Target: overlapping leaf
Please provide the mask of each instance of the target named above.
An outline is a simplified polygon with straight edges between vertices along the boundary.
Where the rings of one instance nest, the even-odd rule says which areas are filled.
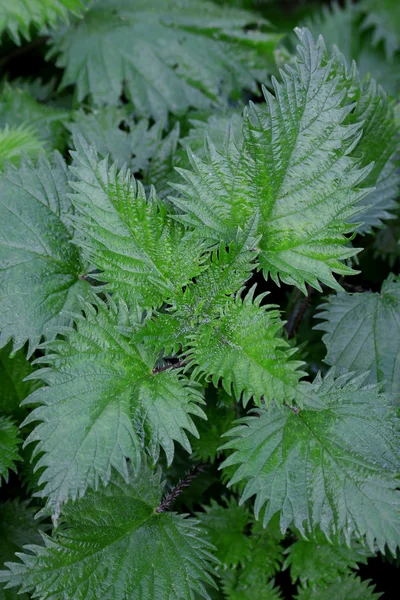
[[[3,479],[7,482],[9,475],[9,470],[16,470],[15,464],[20,458],[18,450],[21,442],[17,426],[8,418],[0,416],[0,487]]]
[[[33,24],[36,28],[40,28],[44,25],[54,25],[60,19],[66,20],[70,12],[77,14],[83,9],[83,2],[80,0],[13,0],[10,2],[7,0],[1,0],[0,5],[0,34],[6,30],[18,45],[21,41],[21,36],[28,39],[30,38],[30,28]]]
[[[317,586],[302,588],[296,598],[296,600],[330,600],[334,598],[337,600],[378,600],[382,597],[380,593],[374,593],[374,586],[369,585],[371,581],[363,581],[353,575],[346,577],[340,578],[326,587],[322,586]]]
[[[67,197],[68,187],[66,165],[60,156],[56,155],[53,164],[42,156],[36,167],[29,163],[24,163],[19,170],[10,169],[0,176],[0,285],[2,292],[0,302],[0,346],[4,346],[10,338],[14,340],[14,350],[22,347],[25,342],[29,341],[28,357],[34,351],[43,336],[52,339],[60,327],[70,322],[66,312],[75,308],[78,295],[87,296],[90,291],[89,283],[80,279],[83,267],[78,251],[71,243],[72,233],[71,225],[72,205]]]
[[[15,165],[19,165],[21,161],[21,155],[25,155],[32,158],[37,158],[44,145],[37,135],[33,127],[28,125],[24,125],[9,127],[7,124],[0,132],[0,168],[2,171],[6,163],[11,163]]]
[[[170,111],[176,114],[183,113],[190,107],[207,108],[226,101],[227,97],[243,88],[256,91],[255,79],[259,75],[266,76],[266,66],[273,65],[273,52],[280,35],[263,31],[269,24],[253,14],[231,8],[217,6],[206,0],[99,0],[90,7],[83,20],[74,26],[53,35],[53,53],[59,54],[57,65],[65,68],[62,85],[76,84],[79,102],[89,95],[96,104],[116,105],[123,91],[133,103],[137,114],[157,118],[164,117]],[[257,22],[259,30],[255,32],[245,28]]]
[[[8,581],[11,586],[34,592],[37,596],[59,600],[69,597],[79,600],[124,600],[128,597],[133,600],[143,600],[149,598],[153,600],[181,600],[193,597],[196,591],[202,598],[209,598],[203,583],[212,583],[212,557],[209,544],[204,540],[195,520],[173,513],[157,513],[161,498],[162,488],[158,476],[145,469],[134,477],[131,473],[127,483],[118,477],[105,488],[96,493],[88,492],[85,497],[65,506],[61,525],[53,537],[44,536],[45,547],[29,545],[29,554],[22,554],[23,563],[7,563],[10,571],[0,574],[0,581]]]
[[[294,584],[298,579],[305,586],[319,585],[323,587],[330,583],[334,582],[340,577],[346,574],[350,574],[352,569],[358,569],[357,563],[367,563],[368,552],[356,543],[352,543],[350,548],[349,546],[329,543],[323,535],[317,533],[312,540],[299,540],[293,543],[286,551],[286,556],[284,568],[290,567],[290,575]]]
[[[135,303],[144,308],[157,307],[183,287],[201,271],[202,246],[194,243],[186,233],[184,227],[169,218],[165,205],[157,200],[153,188],[147,199],[142,185],[125,170],[118,172],[116,166],[109,167],[106,160],[99,161],[95,152],[82,138],[76,141],[77,152],[73,153],[76,166],[72,169],[78,181],[71,183],[76,193],[71,197],[78,213],[74,225],[81,235],[77,242],[83,249],[88,261],[101,270],[101,274],[92,276],[106,282],[107,288],[129,304]]]
[[[392,275],[383,283],[380,294],[369,292],[352,294],[348,293],[343,293],[327,298],[327,302],[318,307],[320,311],[316,316],[324,321],[314,327],[325,332],[323,339],[327,348],[327,354],[325,362],[348,371],[352,371],[359,374],[369,371],[368,382],[374,383],[384,382],[386,390],[398,394],[400,386],[400,282]]]
[[[37,362],[50,365],[34,374],[45,382],[46,386],[35,391],[25,402],[39,405],[28,417],[24,423],[40,422],[27,439],[27,443],[38,441],[34,454],[42,454],[35,468],[45,467],[38,484],[45,484],[40,494],[46,497],[55,514],[59,513],[60,505],[68,498],[75,498],[84,494],[88,487],[97,488],[102,481],[105,485],[109,480],[113,469],[127,477],[127,459],[131,460],[135,467],[139,467],[141,447],[143,444],[156,461],[161,445],[167,456],[168,463],[172,462],[175,440],[190,452],[191,447],[184,430],[198,434],[190,414],[204,416],[198,404],[202,402],[201,394],[195,385],[188,385],[178,370],[153,370],[158,355],[133,343],[129,334],[120,333],[119,328],[126,329],[129,324],[123,306],[118,310],[112,302],[108,307],[99,300],[96,306],[84,305],[85,315],[75,316],[75,329],[68,330],[68,341],[58,340],[47,347],[51,352]]]
[[[244,507],[238,505],[236,499],[232,497],[230,499],[226,499],[223,506],[212,499],[209,506],[204,506],[204,512],[197,513],[197,517],[200,521],[209,540],[216,549],[216,555],[224,569],[235,568],[240,564],[243,566],[251,557],[251,542],[249,537],[245,535],[245,529],[250,519],[249,511]]]
[[[15,356],[11,357],[11,344],[0,350],[0,379],[1,383],[0,400],[0,414],[12,416],[18,418],[24,414],[24,410],[20,407],[21,402],[26,398],[33,389],[33,385],[31,381],[25,381],[23,380],[31,374],[33,369],[21,349]]]
[[[290,409],[286,407],[258,410],[240,421],[237,427],[227,434],[232,438],[223,448],[234,450],[221,467],[238,465],[230,484],[243,480],[247,482],[242,497],[243,501],[255,495],[255,512],[257,517],[263,509],[263,521],[266,525],[275,513],[280,513],[280,523],[283,531],[292,523],[304,534],[319,526],[325,535],[331,539],[343,535],[349,543],[352,533],[359,537],[365,536],[366,542],[371,549],[388,547],[393,553],[400,544],[400,493],[398,489],[398,477],[400,464],[399,443],[399,424],[395,411],[390,405],[390,399],[371,386],[362,387],[362,378],[348,381],[348,376],[334,380],[332,371],[323,382],[319,376],[314,383],[315,390],[326,403],[326,408],[318,411]]]
[[[234,393],[237,398],[242,397],[245,406],[252,396],[257,404],[264,402],[268,404],[275,401],[279,404],[286,400],[289,404],[295,399],[300,405],[306,393],[304,388],[307,384],[299,384],[299,380],[305,373],[299,369],[304,363],[290,358],[298,349],[291,349],[286,341],[278,335],[283,326],[279,311],[272,306],[260,306],[263,296],[253,299],[254,288],[242,299],[239,294],[233,299],[227,301],[218,320],[203,323],[193,335],[187,355],[191,365],[195,365],[194,375],[205,374],[216,386],[221,379],[224,389],[229,393]]]
[[[4,562],[15,559],[15,553],[22,550],[24,545],[31,544],[41,544],[41,538],[39,531],[40,524],[34,517],[36,509],[30,506],[28,502],[22,502],[15,500],[0,504],[0,569],[4,568]],[[27,594],[18,595],[16,589],[4,589],[2,584],[0,584],[0,600],[29,600]]]
[[[372,44],[377,45],[382,41],[385,47],[386,53],[389,61],[393,59],[394,54],[400,50],[400,7],[397,0],[362,0],[358,9],[364,14],[364,18],[362,26],[365,29],[373,28]]]
[[[66,130],[64,126],[63,122],[69,118],[69,111],[52,105],[49,103],[46,105],[38,101],[33,97],[34,89],[29,89],[29,87],[18,81],[12,84],[6,83],[1,91],[0,98],[0,127],[12,127],[11,131],[15,131],[15,127],[32,132],[32,136],[37,140],[36,144],[39,149],[43,147],[47,150],[59,150],[61,153],[65,147]],[[20,153],[25,152],[34,156],[35,152],[29,152],[29,149],[19,148]]]
[[[192,171],[180,170],[187,184],[176,186],[182,196],[172,200],[185,214],[176,217],[193,226],[204,236],[229,242],[237,229],[253,215],[259,213],[259,230],[262,235],[259,261],[265,275],[270,275],[275,282],[282,281],[305,290],[306,282],[320,290],[319,281],[331,287],[340,288],[332,273],[346,275],[354,272],[343,261],[358,252],[348,246],[345,235],[355,228],[347,223],[360,211],[357,204],[368,192],[360,188],[370,169],[360,167],[350,154],[359,140],[360,124],[344,124],[352,107],[346,103],[334,61],[326,61],[323,41],[314,42],[308,30],[299,30],[301,45],[293,68],[288,66],[282,74],[282,83],[274,82],[274,96],[265,91],[266,105],[251,106],[245,115],[243,128],[244,142],[238,145],[230,134],[223,152],[219,153],[210,142],[205,161],[192,156]]]

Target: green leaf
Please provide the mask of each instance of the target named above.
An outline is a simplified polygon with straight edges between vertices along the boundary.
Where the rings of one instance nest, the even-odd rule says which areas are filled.
[[[381,293],[366,292],[353,294],[344,293],[328,297],[326,302],[319,307],[319,313],[315,316],[322,321],[315,328],[326,332],[323,337],[327,350],[326,363],[348,371],[352,371],[360,375],[369,370],[368,383],[384,382],[386,391],[396,393],[400,391],[400,340],[399,336],[400,320],[400,282],[392,275],[382,284]]]
[[[18,449],[21,442],[16,425],[8,418],[0,416],[0,487],[2,482],[2,477],[7,483],[10,470],[16,471],[15,462],[20,459]]]
[[[0,413],[11,416],[13,416],[19,420],[26,412],[20,406],[21,402],[32,392],[34,386],[32,381],[24,381],[25,377],[29,376],[33,370],[30,364],[26,359],[25,353],[21,350],[11,357],[11,344],[0,350],[0,379],[1,383],[0,400]]]
[[[281,600],[282,597],[279,588],[274,587],[274,582],[264,582],[258,578],[258,573],[256,577],[239,577],[237,581],[233,573],[229,577],[224,575],[223,580],[223,587],[227,600],[242,600],[246,597],[246,600]]]
[[[73,121],[67,124],[68,129],[77,141],[81,135],[90,146],[94,146],[100,158],[105,158],[109,155],[112,162],[115,162],[119,169],[126,165],[134,173],[147,171],[162,140],[163,129],[164,125],[163,121],[159,121],[150,127],[148,120],[144,119],[135,122],[128,111],[114,106],[108,106],[96,110],[90,113],[86,113],[82,110],[75,113]]]
[[[50,104],[44,104],[37,101],[32,95],[32,91],[25,86],[13,82],[12,84],[6,83],[3,88],[0,97],[0,127],[10,126],[14,128],[17,127],[26,127],[29,122],[29,130],[31,130],[38,141],[37,144],[39,148],[44,147],[49,150],[57,150],[62,151],[65,145],[66,130],[62,122],[69,118],[69,111],[54,107]],[[30,152],[28,148],[30,155],[35,156],[38,152],[34,151]],[[20,152],[26,151],[23,147]]]
[[[376,46],[383,41],[388,61],[392,60],[396,52],[400,50],[400,7],[397,0],[362,0],[359,6],[359,10],[365,14],[362,26],[365,29],[373,28],[372,45]]]
[[[384,49],[376,45],[373,34],[369,27],[367,32],[362,27],[362,15],[360,9],[361,3],[354,4],[352,0],[348,0],[342,7],[335,0],[329,6],[324,5],[320,12],[313,11],[312,18],[305,21],[306,25],[316,37],[321,34],[330,53],[335,44],[345,56],[349,65],[354,59],[362,77],[369,75],[382,85],[388,94],[395,97],[400,91],[400,76],[399,71],[400,61],[398,55],[393,56],[389,61]]]
[[[288,343],[278,335],[283,326],[279,312],[274,305],[260,305],[264,295],[253,299],[254,289],[253,287],[243,300],[239,293],[235,299],[227,300],[219,319],[201,324],[192,338],[187,355],[191,365],[195,365],[194,376],[206,375],[216,386],[221,378],[225,390],[238,398],[242,397],[245,407],[252,396],[257,404],[264,402],[268,404],[274,401],[278,403],[297,401],[301,404],[304,393],[303,386],[298,386],[299,379],[306,374],[298,369],[305,363],[290,359],[297,349],[291,349]]]
[[[7,31],[15,43],[21,44],[21,36],[29,40],[30,38],[30,28],[33,24],[36,28],[40,28],[46,24],[54,26],[59,19],[67,20],[70,11],[77,14],[81,11],[84,3],[80,0],[13,0],[10,2],[7,0],[1,0],[0,5],[0,32]]]
[[[15,558],[15,553],[22,550],[24,545],[31,544],[41,544],[41,537],[39,533],[39,525],[38,521],[34,519],[35,509],[29,506],[28,501],[21,502],[17,500],[13,500],[0,504],[0,567],[3,567],[4,563]],[[16,590],[12,589],[5,590],[0,583],[0,600],[28,600],[28,594],[18,595]]]
[[[24,163],[19,170],[11,169],[0,175],[0,285],[2,292],[0,303],[0,347],[4,346],[11,337],[14,341],[14,350],[21,348],[29,340],[28,357],[32,354],[43,336],[52,339],[60,328],[70,322],[66,312],[77,308],[77,295],[88,296],[90,292],[89,284],[79,278],[83,268],[77,249],[70,243],[72,236],[71,219],[73,207],[67,196],[68,187],[66,166],[60,155],[55,155],[53,165],[42,155],[36,167],[29,163]]]
[[[299,593],[296,597],[296,600],[332,600],[333,598],[336,600],[377,600],[382,597],[380,593],[374,593],[374,587],[369,585],[370,581],[362,581],[357,577],[351,574],[351,576],[340,578],[329,585],[321,587],[317,586],[310,588],[304,588],[300,589]]]
[[[300,581],[302,585],[311,587],[315,585],[322,587],[334,582],[340,577],[346,574],[350,574],[352,569],[358,569],[357,563],[361,563],[366,564],[369,553],[358,544],[352,543],[350,547],[343,545],[329,543],[324,536],[318,533],[313,540],[299,540],[292,544],[286,551],[286,557],[283,569],[290,568],[290,573],[292,582]]]
[[[228,431],[232,423],[236,416],[235,406],[230,395],[229,397],[223,389],[216,390],[210,387],[205,390],[209,397],[206,397],[206,406],[204,410],[207,420],[200,420],[197,427],[200,438],[191,440],[194,457],[204,462],[210,461],[213,464],[220,455],[221,436]]]
[[[275,514],[279,512],[282,532],[292,523],[305,535],[319,527],[328,538],[336,538],[343,534],[348,544],[353,534],[359,537],[364,536],[370,549],[374,550],[376,545],[382,552],[386,544],[393,553],[400,544],[400,494],[398,490],[399,458],[399,422],[387,396],[370,386],[362,387],[362,378],[351,380],[346,376],[334,380],[332,371],[323,381],[319,375],[314,383],[315,392],[326,402],[326,409],[318,411],[271,407],[267,410],[256,409],[252,415],[240,420],[239,425],[226,435],[232,438],[223,448],[234,450],[220,468],[239,465],[229,485],[243,480],[247,482],[241,499],[242,503],[255,494],[255,513],[257,518],[263,508],[265,526]]]
[[[275,533],[273,524],[263,530],[258,523],[253,522],[249,537],[250,551],[250,557],[240,569],[221,572],[221,585],[228,600],[239,600],[244,597],[248,600],[277,600],[281,597],[279,588],[274,587],[274,582],[270,580],[280,568],[282,561],[283,549],[280,544],[283,535]]]
[[[221,563],[224,569],[235,568],[239,565],[244,565],[251,557],[251,544],[250,539],[245,533],[245,529],[250,520],[249,512],[247,508],[238,505],[235,497],[229,499],[223,498],[225,506],[219,504],[214,500],[211,501],[209,506],[203,506],[204,512],[199,512],[195,514],[202,524],[210,542],[216,549],[216,556]]]
[[[191,448],[184,429],[197,436],[197,431],[190,414],[205,416],[197,404],[203,402],[201,394],[195,384],[189,385],[178,370],[153,370],[158,355],[142,345],[135,345],[130,334],[121,333],[127,326],[127,313],[122,305],[119,310],[110,300],[109,307],[98,300],[96,306],[84,305],[84,315],[75,315],[75,328],[68,331],[68,339],[55,341],[47,345],[49,353],[36,362],[50,365],[34,374],[36,378],[41,378],[46,385],[33,393],[24,403],[40,405],[26,419],[25,424],[41,421],[29,436],[26,443],[38,442],[33,455],[43,454],[34,469],[45,467],[38,483],[45,484],[39,495],[48,498],[48,503],[56,515],[65,499],[81,497],[89,487],[97,489],[100,483],[108,484],[113,468],[127,478],[127,458],[138,468],[140,461],[140,446],[144,446],[156,461],[160,445],[165,450],[168,463],[172,462],[175,441],[179,442],[189,453]]]
[[[65,506],[60,527],[56,529],[53,538],[44,535],[45,547],[29,546],[30,554],[22,555],[24,563],[7,563],[10,571],[1,573],[0,579],[27,591],[34,591],[37,596],[62,600],[67,597],[72,597],[76,600],[117,600],[150,598],[154,600],[181,600],[193,597],[194,592],[198,592],[202,598],[209,598],[203,587],[205,582],[212,582],[212,557],[209,544],[203,539],[196,520],[173,513],[157,513],[162,491],[159,476],[143,468],[135,477],[130,474],[128,483],[117,477],[107,487],[94,492],[88,492],[85,497]]]
[[[375,81],[367,78],[362,83],[355,65],[349,70],[342,56],[336,52],[339,74],[348,97],[355,104],[346,122],[355,124],[362,123],[363,135],[352,152],[352,156],[358,158],[362,166],[374,165],[363,183],[373,190],[365,196],[358,205],[364,209],[360,213],[351,218],[351,222],[364,221],[358,228],[358,233],[365,233],[370,232],[372,228],[382,225],[382,220],[394,217],[392,212],[398,205],[396,201],[399,195],[400,183],[398,154],[399,140],[399,129],[396,124],[394,107],[393,103],[389,101],[385,92]]]
[[[204,0],[102,0],[91,7],[82,21],[73,27],[53,33],[53,54],[59,54],[57,65],[65,68],[61,87],[76,84],[79,103],[89,95],[97,105],[116,105],[123,92],[133,102],[137,115],[164,118],[169,111],[179,115],[191,107],[206,109],[217,104],[225,104],[228,97],[242,88],[257,91],[255,81],[259,74],[266,77],[266,67],[274,65],[273,52],[281,36],[268,31],[268,22],[245,11],[220,7]],[[256,20],[258,31],[246,30]]]
[[[193,243],[183,227],[169,217],[165,205],[158,201],[153,188],[147,199],[142,185],[125,170],[118,172],[116,166],[108,167],[107,160],[99,161],[95,152],[82,138],[75,143],[79,150],[73,154],[76,166],[72,168],[78,180],[71,183],[76,193],[71,197],[78,213],[74,226],[82,234],[76,241],[81,246],[88,261],[103,271],[98,275],[93,273],[92,277],[107,282],[106,288],[130,304],[135,303],[144,308],[159,307],[167,298],[172,296],[201,271],[202,245]]]
[[[243,132],[244,142],[238,145],[230,134],[222,154],[209,141],[206,161],[191,155],[192,171],[180,170],[187,184],[176,186],[182,197],[171,199],[185,214],[176,217],[197,228],[201,236],[230,243],[238,227],[255,214],[259,214],[259,231],[261,235],[259,262],[266,276],[270,275],[274,281],[297,286],[305,292],[307,283],[320,290],[319,281],[333,288],[342,289],[331,274],[349,275],[355,272],[342,262],[359,251],[349,247],[345,235],[356,228],[347,222],[360,211],[356,204],[370,191],[360,189],[359,185],[368,174],[370,168],[358,168],[358,162],[349,156],[360,137],[360,124],[344,124],[352,107],[345,102],[334,61],[326,62],[323,41],[314,42],[308,30],[298,30],[301,43],[294,67],[288,66],[282,74],[282,83],[273,81],[274,95],[264,90],[266,105],[251,105],[244,118]]]
[[[32,126],[24,124],[19,126],[10,126],[6,125],[0,132],[0,169],[3,170],[6,163],[10,162],[15,165],[19,165],[23,154],[36,159],[44,145],[37,135],[36,132]]]
[[[400,238],[400,223],[398,217],[395,221],[391,221],[383,228],[382,228],[377,232],[373,242],[374,258],[379,257],[388,262],[391,269],[392,269],[400,257],[400,246],[399,242]]]

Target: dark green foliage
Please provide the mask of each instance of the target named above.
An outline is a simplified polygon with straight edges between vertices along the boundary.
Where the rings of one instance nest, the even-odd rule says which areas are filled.
[[[382,594],[390,600],[386,572],[397,567],[400,548],[400,345],[399,214],[400,38],[399,3],[394,0],[325,1],[315,0],[0,0],[0,421],[0,600],[377,600]]]

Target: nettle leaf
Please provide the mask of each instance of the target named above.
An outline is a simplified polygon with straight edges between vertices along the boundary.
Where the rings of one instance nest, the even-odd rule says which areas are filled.
[[[223,448],[235,451],[224,462],[220,468],[239,465],[229,485],[243,480],[247,482],[241,499],[242,503],[255,494],[255,512],[257,519],[262,509],[264,526],[279,511],[282,532],[292,523],[305,535],[319,526],[328,539],[343,535],[349,544],[352,535],[364,537],[371,551],[378,547],[382,552],[386,544],[393,553],[400,544],[400,494],[398,490],[399,456],[399,423],[389,398],[371,386],[362,387],[362,377],[351,380],[346,376],[334,380],[332,371],[323,381],[319,375],[314,383],[315,392],[326,402],[326,408],[320,411],[291,409],[287,407],[254,410],[252,415],[240,420],[238,426],[226,435],[232,438]]]
[[[394,104],[388,100],[386,93],[373,79],[367,78],[361,83],[358,72],[353,62],[352,69],[348,70],[343,58],[340,54],[336,53],[339,74],[341,70],[342,84],[347,91],[349,99],[356,104],[346,122],[363,124],[363,135],[352,152],[352,156],[357,157],[363,166],[374,165],[365,180],[364,184],[373,190],[360,201],[359,206],[363,208],[362,212],[351,218],[352,222],[363,221],[358,228],[358,233],[369,233],[373,227],[381,226],[384,219],[393,218],[392,211],[398,207],[397,200],[399,194],[400,182],[398,154],[399,140],[399,130],[395,120]]]
[[[280,544],[282,536],[274,532],[274,527],[269,526],[265,531],[258,523],[253,522],[249,539],[250,550],[249,557],[240,569],[224,571],[220,573],[222,587],[226,598],[230,600],[239,600],[243,598],[251,600],[277,600],[281,597],[279,588],[274,587],[274,582],[270,580],[280,568],[282,561],[283,549]]]
[[[0,416],[0,487],[2,482],[2,477],[7,483],[9,475],[9,470],[16,471],[15,462],[20,459],[19,452],[19,447],[21,443],[17,426],[7,417]]]
[[[20,406],[21,402],[26,398],[33,389],[34,384],[30,381],[24,381],[25,377],[28,377],[33,371],[32,367],[26,359],[25,353],[21,350],[17,352],[14,356],[10,356],[11,349],[11,344],[0,350],[0,379],[1,383],[0,400],[0,414],[12,416],[18,418],[26,413]]]
[[[210,542],[216,549],[216,556],[221,563],[224,569],[235,568],[239,565],[244,565],[251,557],[251,542],[249,537],[245,533],[245,529],[251,519],[247,508],[238,505],[237,500],[233,497],[228,499],[223,498],[225,506],[217,503],[215,500],[211,500],[210,505],[203,507],[204,511],[195,514],[202,524]]]
[[[206,375],[216,386],[220,379],[226,391],[242,398],[245,407],[252,396],[257,404],[297,400],[301,404],[308,388],[307,384],[299,385],[299,379],[306,373],[298,369],[305,363],[290,359],[297,349],[290,348],[289,344],[278,334],[283,326],[279,312],[274,305],[260,305],[264,295],[253,298],[254,288],[243,298],[239,295],[226,302],[219,319],[201,324],[193,335],[187,355],[190,365],[196,365],[193,373],[195,377],[201,374]]]
[[[236,583],[235,578],[233,573],[230,578],[224,575],[223,582],[223,587],[225,594],[225,598],[228,600],[242,600],[246,597],[246,600],[281,600],[282,598],[281,593],[279,588],[274,586],[274,582],[265,582],[259,579],[258,575],[253,578],[240,578]]]
[[[352,294],[344,293],[328,297],[326,302],[319,307],[319,312],[316,317],[324,321],[314,327],[327,333],[322,337],[327,349],[326,363],[348,371],[352,371],[359,374],[369,371],[368,382],[372,383],[381,382],[385,384],[385,388],[388,392],[397,393],[400,389],[400,366],[399,362],[400,350],[400,282],[391,274],[388,279],[384,281],[380,293],[365,292]]]
[[[107,283],[106,289],[114,293],[129,304],[133,302],[144,308],[159,307],[168,296],[172,296],[201,271],[201,257],[203,250],[202,244],[195,244],[182,226],[169,217],[165,205],[158,201],[153,188],[147,199],[142,185],[125,170],[118,172],[116,166],[109,167],[107,160],[99,161],[95,151],[82,139],[76,142],[79,151],[73,153],[76,166],[71,169],[79,180],[70,184],[76,192],[71,197],[78,213],[74,223],[81,236],[77,240],[89,262],[102,270],[101,274],[91,276]]]
[[[398,217],[395,221],[391,221],[383,228],[379,230],[374,238],[373,243],[374,258],[378,257],[387,262],[391,269],[392,269],[400,257],[400,247],[399,243],[400,235],[400,223]]]
[[[210,552],[211,547],[203,538],[196,520],[173,513],[158,513],[162,490],[158,475],[143,468],[136,476],[130,475],[128,483],[117,477],[104,489],[87,493],[85,497],[65,506],[61,523],[52,538],[44,535],[45,548],[33,545],[27,547],[30,553],[20,555],[24,563],[6,563],[10,571],[0,573],[0,581],[8,581],[11,586],[34,592],[36,596],[61,600],[68,597],[78,600],[116,600],[153,598],[151,600],[187,600],[196,592],[203,598],[209,598],[203,583],[212,583],[212,566],[214,559]]]
[[[113,468],[127,478],[127,459],[131,460],[135,468],[139,468],[141,446],[144,445],[155,461],[158,457],[160,445],[164,450],[169,464],[173,461],[174,441],[178,442],[190,453],[191,447],[185,431],[198,435],[190,414],[205,416],[197,404],[203,402],[201,393],[195,384],[189,384],[178,370],[153,370],[158,355],[148,351],[144,345],[136,346],[129,334],[120,333],[127,325],[127,312],[122,305],[119,309],[110,301],[108,306],[98,300],[96,306],[84,304],[84,315],[75,315],[75,328],[68,331],[68,341],[58,340],[46,345],[49,353],[36,362],[50,365],[34,374],[43,380],[46,386],[32,393],[24,403],[40,405],[25,419],[25,424],[41,420],[25,442],[38,442],[33,455],[42,454],[34,469],[45,467],[38,484],[45,484],[39,495],[48,498],[48,504],[57,515],[64,500],[84,495],[88,487],[97,489],[101,482],[107,485]]]
[[[362,15],[359,9],[362,3],[356,4],[349,0],[342,6],[335,1],[323,6],[320,12],[314,11],[311,19],[306,20],[305,24],[316,37],[321,34],[330,52],[335,44],[345,56],[349,64],[354,60],[362,77],[371,76],[392,96],[397,96],[400,90],[399,57],[395,55],[389,61],[384,49],[374,43],[371,29],[366,30],[362,28]]]
[[[171,199],[185,214],[176,218],[197,228],[201,235],[228,243],[233,237],[237,228],[247,221],[250,216],[259,213],[259,231],[261,235],[259,262],[265,276],[270,275],[274,281],[297,286],[305,292],[307,283],[320,290],[319,281],[333,288],[341,289],[332,274],[348,275],[355,272],[342,262],[359,251],[348,246],[346,235],[355,229],[348,221],[361,210],[356,206],[369,190],[359,189],[370,169],[359,165],[350,155],[360,136],[360,124],[344,123],[352,108],[346,101],[334,61],[326,61],[323,40],[314,41],[307,29],[298,30],[301,44],[293,67],[289,66],[281,73],[282,82],[273,81],[274,95],[264,90],[266,105],[253,105],[245,112],[243,130],[244,143],[239,144],[229,135],[222,154],[209,142],[206,160],[202,160],[191,154],[192,171],[180,171],[187,184],[176,186],[182,196]]]
[[[222,388],[216,389],[209,387],[206,390],[206,406],[204,411],[208,420],[200,420],[197,426],[199,438],[191,440],[194,458],[197,458],[203,462],[209,462],[214,463],[220,455],[221,438],[222,434],[227,432],[230,428],[232,423],[236,417],[235,405],[232,401],[232,399]]]
[[[31,544],[41,544],[41,537],[39,531],[40,524],[34,517],[36,509],[29,506],[28,501],[21,502],[17,500],[13,500],[0,504],[0,567],[3,568],[4,563],[15,558],[15,553],[22,550],[24,545]],[[0,600],[28,600],[28,594],[18,595],[17,590],[11,589],[5,590],[2,584],[0,584]]]
[[[10,163],[15,165],[19,165],[21,161],[21,155],[25,155],[32,158],[37,158],[43,148],[43,144],[32,126],[25,124],[17,126],[6,126],[0,130],[0,170],[4,169],[5,164]]]
[[[62,87],[76,83],[78,102],[90,95],[96,105],[117,104],[123,91],[133,103],[137,114],[156,118],[165,117],[169,111],[175,114],[183,113],[190,107],[205,109],[226,102],[227,97],[243,88],[256,92],[255,80],[261,71],[264,77],[266,67],[274,65],[273,51],[281,35],[267,32],[268,22],[251,13],[231,8],[217,6],[204,0],[101,0],[93,5],[82,20],[73,27],[53,33],[53,54],[59,54],[57,65],[65,68]],[[255,22],[259,26],[256,32],[246,29]]]
[[[333,598],[336,600],[378,600],[382,597],[380,593],[374,593],[374,586],[369,585],[370,581],[362,581],[357,577],[351,574],[351,576],[339,578],[334,582],[327,586],[314,586],[310,588],[301,588],[295,600],[332,600]]]
[[[365,14],[362,26],[365,29],[373,28],[372,44],[377,45],[382,41],[384,45],[387,57],[389,61],[393,59],[395,53],[400,50],[400,8],[397,0],[361,0],[359,10]]]
[[[65,144],[66,130],[64,126],[63,121],[69,118],[69,111],[56,107],[38,102],[32,95],[32,91],[28,88],[17,81],[16,83],[6,83],[1,91],[0,98],[0,127],[4,127],[9,126],[13,128],[18,127],[32,132],[31,134],[37,140],[36,145],[39,149],[43,147],[48,150],[57,150],[62,151]],[[30,151],[20,147],[19,152],[26,152],[33,157],[38,153],[38,149]]]
[[[108,106],[97,109],[90,113],[86,113],[82,110],[75,113],[73,121],[66,124],[74,139],[78,140],[81,135],[90,145],[95,147],[99,157],[105,158],[109,155],[112,162],[116,164],[119,169],[126,165],[134,173],[142,172],[147,173],[160,150],[163,145],[163,131],[165,124],[161,119],[151,126],[146,118],[134,121],[129,111],[121,107]],[[175,130],[179,132],[179,126]]]
[[[0,285],[3,291],[0,303],[0,347],[4,346],[11,337],[14,341],[14,350],[21,348],[25,342],[29,340],[28,357],[32,354],[42,337],[53,338],[60,327],[68,323],[70,319],[66,312],[77,307],[77,296],[89,297],[91,285],[80,279],[83,267],[78,251],[70,242],[72,237],[71,218],[73,207],[67,196],[68,185],[66,166],[61,156],[56,154],[52,164],[42,155],[36,167],[29,163],[24,163],[19,170],[9,169],[0,178]]]
[[[323,535],[317,533],[315,539],[307,540],[299,540],[292,544],[286,551],[286,557],[283,569],[290,568],[290,575],[293,583],[299,580],[302,585],[312,587],[313,585],[322,586],[334,582],[341,576],[351,573],[351,569],[358,569],[358,563],[366,564],[369,553],[358,544],[353,542],[350,547],[343,545],[329,543]]]
[[[30,38],[30,27],[33,26],[40,28],[44,25],[49,25],[54,26],[60,18],[66,20],[70,12],[77,14],[83,9],[83,2],[80,0],[14,0],[10,2],[7,0],[1,0],[0,5],[0,32],[7,31],[15,43],[21,44],[21,36],[29,40]]]

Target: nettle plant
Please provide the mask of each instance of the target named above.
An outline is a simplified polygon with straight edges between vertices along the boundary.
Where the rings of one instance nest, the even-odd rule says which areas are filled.
[[[73,109],[51,82],[19,80],[2,84],[0,147],[0,346],[0,472],[1,486],[0,527],[0,599],[85,600],[182,600],[200,598],[235,600],[276,600],[283,597],[274,576],[287,568],[298,600],[368,600],[381,596],[354,571],[376,553],[395,555],[400,542],[400,442],[398,412],[400,384],[400,280],[392,272],[377,292],[352,287],[344,277],[356,274],[363,241],[395,213],[399,184],[395,103],[371,77],[360,77],[357,67],[305,28],[299,28],[296,55],[280,49],[280,37],[265,20],[245,11],[192,0],[100,0],[72,24],[56,28],[54,20],[82,7],[76,0],[17,1],[12,11],[1,2],[0,22],[17,43],[45,24],[51,59],[64,69],[61,88],[76,84]],[[241,108],[241,89],[254,94],[262,81],[264,98]],[[272,79],[274,56],[283,67]]]

